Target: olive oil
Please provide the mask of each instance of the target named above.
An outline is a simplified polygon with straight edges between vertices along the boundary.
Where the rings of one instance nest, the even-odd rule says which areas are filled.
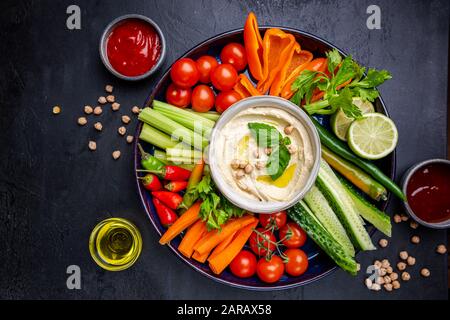
[[[283,188],[287,186],[290,182],[292,179],[295,172],[296,166],[296,164],[292,164],[286,169],[280,177],[273,181],[270,175],[262,175],[257,177],[257,181],[270,185],[273,185],[279,188]]]
[[[89,242],[89,247],[91,255],[95,262],[101,267],[110,271],[118,271],[126,269],[133,265],[139,256],[142,248],[142,238],[136,226],[127,220],[120,218],[110,218],[99,223],[94,229],[91,234]]]

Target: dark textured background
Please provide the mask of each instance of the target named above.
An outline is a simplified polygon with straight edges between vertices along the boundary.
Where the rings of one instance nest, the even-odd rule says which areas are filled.
[[[412,280],[394,293],[368,291],[363,284],[363,271],[355,279],[339,270],[326,278],[305,287],[279,292],[258,293],[231,288],[211,281],[186,266],[167,249],[157,244],[157,237],[140,204],[133,178],[131,148],[115,132],[121,117],[105,108],[101,120],[106,128],[99,135],[93,131],[92,120],[87,127],[79,128],[76,122],[85,104],[94,104],[108,82],[116,86],[115,94],[122,106],[120,114],[128,113],[133,104],[142,104],[159,76],[137,83],[128,83],[115,79],[101,64],[98,53],[98,41],[103,29],[113,18],[126,13],[141,13],[155,20],[166,34],[169,49],[164,68],[185,51],[200,42],[218,33],[241,27],[249,10],[254,10],[260,23],[282,25],[301,29],[325,38],[351,54],[364,65],[391,70],[394,78],[381,88],[381,92],[400,133],[397,157],[398,177],[412,164],[423,159],[446,156],[446,119],[449,23],[449,1],[375,1],[382,9],[382,30],[366,29],[366,9],[371,1],[91,1],[70,0],[66,1],[1,1],[0,8],[0,254],[0,298],[9,299],[32,298],[106,299],[110,298],[275,299],[426,299],[447,298],[447,258],[434,253],[435,245],[446,242],[446,231],[419,229],[415,232],[423,239],[419,246],[410,245],[409,238],[414,232],[405,224],[394,225],[394,236],[389,248],[357,255],[364,269],[375,258],[389,258],[396,263],[399,249],[406,249],[417,258],[417,265],[410,270]],[[116,273],[103,271],[91,260],[87,246],[89,233],[97,222],[111,216],[125,217],[136,223],[142,233],[144,245],[141,257],[131,269]],[[69,31],[66,27],[66,9],[69,4],[78,4],[82,10],[82,30]],[[82,290],[66,289],[66,267],[72,264],[80,265],[82,273]],[[93,136],[99,145],[96,153],[88,152],[87,140]],[[419,276],[420,266],[427,266],[433,275],[426,280]],[[389,209],[389,213],[402,212],[400,203],[394,199]],[[122,157],[117,161],[112,161],[111,152],[116,148],[122,149]],[[51,115],[51,107],[60,104],[63,112],[58,116]],[[375,242],[382,236],[376,233]]]

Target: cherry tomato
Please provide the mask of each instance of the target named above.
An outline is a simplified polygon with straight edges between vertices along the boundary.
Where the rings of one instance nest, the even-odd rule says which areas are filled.
[[[246,250],[241,250],[238,254],[233,260],[230,265],[230,269],[233,274],[238,277],[242,278],[246,278],[250,277],[254,275],[256,271],[257,260],[254,254]]]
[[[272,227],[273,226],[275,226],[275,229],[279,229],[285,225],[287,220],[287,216],[286,211],[279,211],[281,212],[277,212],[270,214],[259,214],[259,221],[263,228],[268,229]]]
[[[266,260],[264,257],[259,260],[256,268],[256,272],[258,276],[263,282],[270,283],[274,283],[280,279],[284,272],[284,265],[282,260],[279,256],[273,255],[270,260]]]
[[[200,75],[197,65],[192,59],[188,58],[182,58],[174,63],[171,69],[170,74],[172,81],[178,86],[182,88],[189,88],[193,86],[198,82]]]
[[[230,91],[224,91],[219,93],[216,97],[215,103],[216,111],[220,113],[224,112],[226,109],[236,102],[242,99],[242,98],[237,92],[233,90],[228,90]]]
[[[246,54],[244,46],[238,43],[228,43],[222,50],[220,54],[220,58],[223,63],[228,63],[234,66],[237,71],[241,71],[245,69],[247,65],[247,61]]]
[[[238,76],[236,69],[230,64],[219,64],[212,72],[211,75],[211,79],[213,86],[219,90],[223,91],[232,89],[237,82]]]
[[[201,56],[196,62],[200,75],[199,81],[203,83],[210,83],[211,81],[210,75],[213,70],[220,64],[218,62],[214,57],[206,55],[205,56]]]
[[[295,223],[293,222],[289,222],[284,226],[280,229],[279,234],[280,239],[285,239],[281,243],[286,246],[288,248],[296,248],[300,247],[304,245],[307,239],[307,237],[306,232]],[[289,236],[287,235],[290,234]]]
[[[194,111],[201,112],[205,112],[210,110],[214,105],[215,100],[215,96],[213,91],[209,86],[205,85],[198,85],[193,89],[192,94],[191,104]]]
[[[172,83],[167,89],[166,94],[166,101],[170,104],[180,107],[184,107],[188,106],[191,100],[191,94],[192,92],[190,88],[187,89],[181,88]]]
[[[292,276],[298,276],[302,274],[307,270],[308,266],[308,258],[304,251],[299,249],[288,249],[283,253],[287,256],[288,260],[288,261],[285,266],[286,272],[287,273]]]
[[[276,239],[274,235],[270,230],[266,230],[262,228],[255,229],[258,232],[253,232],[250,237],[249,242],[251,248],[253,252],[259,256],[265,256],[269,252],[273,252],[276,247],[275,243]]]

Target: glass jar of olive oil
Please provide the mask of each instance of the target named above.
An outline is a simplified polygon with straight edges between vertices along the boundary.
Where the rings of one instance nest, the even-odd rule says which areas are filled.
[[[119,271],[129,268],[138,258],[141,252],[142,246],[142,238],[140,233],[134,224],[125,219],[119,218],[109,218],[96,225],[91,234],[89,241],[89,247],[90,253],[95,262],[101,267],[110,271]]]

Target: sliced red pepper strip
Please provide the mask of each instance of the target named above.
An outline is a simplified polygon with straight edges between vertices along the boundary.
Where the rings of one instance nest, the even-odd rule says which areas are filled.
[[[240,94],[242,98],[246,98],[252,96],[257,96],[262,94],[256,89],[252,83],[245,74],[241,74],[238,76],[238,80],[236,84],[233,88],[233,90]]]
[[[285,98],[286,99],[290,99],[295,92],[293,91],[292,91],[291,87],[293,83],[303,70],[307,70],[324,72],[327,68],[327,59],[325,58],[317,58],[313,60],[296,68],[295,72],[292,73],[286,81],[281,92],[281,97]]]
[[[256,17],[254,13],[250,12],[245,23],[243,32],[244,42],[249,68],[251,74],[256,80],[260,80],[263,75],[263,69],[262,65],[263,61],[263,41],[260,34],[258,25]]]
[[[271,28],[266,31],[263,40],[263,78],[258,82],[257,87],[258,91],[264,94],[268,91],[278,73],[286,63],[288,59],[292,54],[292,50],[296,42],[294,36],[286,33],[279,29],[275,28]]]

